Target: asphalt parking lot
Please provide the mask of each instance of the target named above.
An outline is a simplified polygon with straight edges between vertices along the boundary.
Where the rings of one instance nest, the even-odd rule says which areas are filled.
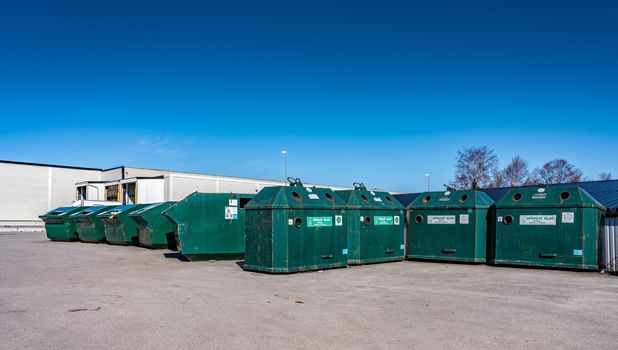
[[[399,262],[289,275],[272,275],[244,272],[238,261],[184,262],[168,251],[98,244],[51,242],[41,233],[0,233],[0,349],[204,349],[208,348],[245,349],[299,348],[332,349],[614,349],[618,341],[618,277],[595,273],[420,262]]]

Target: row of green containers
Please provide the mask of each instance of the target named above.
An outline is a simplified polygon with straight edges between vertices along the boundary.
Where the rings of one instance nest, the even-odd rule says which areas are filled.
[[[503,265],[516,265],[593,270],[598,270],[599,236],[605,208],[584,190],[578,187],[548,188],[547,187],[510,189],[496,204],[486,193],[479,191],[452,191],[423,193],[408,206],[408,237],[406,258],[413,259],[457,261]]]
[[[195,193],[176,203],[171,202],[148,205],[128,205],[113,207],[59,208],[41,217],[45,221],[48,237],[53,240],[80,240],[90,242],[108,242],[114,244],[138,244],[155,248],[176,246],[188,260],[241,257],[246,253],[245,269],[251,270],[286,273],[291,272],[338,267],[356,264],[404,260],[404,207],[388,193],[369,191],[360,183],[355,190],[334,192],[329,189],[307,188],[295,180],[290,187],[281,186],[263,189],[247,206],[253,195]]]

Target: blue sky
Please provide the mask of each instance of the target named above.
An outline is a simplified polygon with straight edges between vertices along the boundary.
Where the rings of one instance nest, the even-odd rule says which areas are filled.
[[[525,157],[533,168],[555,158],[567,158],[592,179],[605,170],[618,176],[618,162],[609,160],[618,145],[614,126],[618,116],[618,5],[615,1],[371,1],[222,1],[124,1],[84,2],[4,1],[0,13],[0,114],[4,131],[0,141],[0,159],[101,167],[126,165],[274,179],[283,179],[282,147],[288,149],[288,173],[306,181],[343,185],[362,180],[369,186],[402,191],[420,191],[426,188],[425,172],[430,172],[433,190],[452,179],[457,150],[484,144],[495,150],[504,166],[514,155]]]

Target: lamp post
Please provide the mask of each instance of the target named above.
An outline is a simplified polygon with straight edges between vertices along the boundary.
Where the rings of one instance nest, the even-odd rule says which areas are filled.
[[[282,155],[284,160],[284,185],[287,180],[287,150],[285,149],[284,148],[281,152]]]
[[[425,173],[425,175],[427,178],[427,191],[430,191],[430,173]]]

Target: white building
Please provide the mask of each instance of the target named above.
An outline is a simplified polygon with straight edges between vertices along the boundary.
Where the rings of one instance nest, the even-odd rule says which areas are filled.
[[[0,160],[0,229],[8,229],[12,230],[41,228],[43,224],[38,216],[54,208],[68,205],[77,200],[100,201],[113,201],[131,204],[151,203],[181,199],[193,192],[226,193],[230,192],[255,194],[265,187],[281,185],[280,181],[201,174],[129,167],[123,166],[107,169],[90,168]],[[327,187],[334,189],[345,189],[340,187],[312,184],[304,184],[308,186]]]

